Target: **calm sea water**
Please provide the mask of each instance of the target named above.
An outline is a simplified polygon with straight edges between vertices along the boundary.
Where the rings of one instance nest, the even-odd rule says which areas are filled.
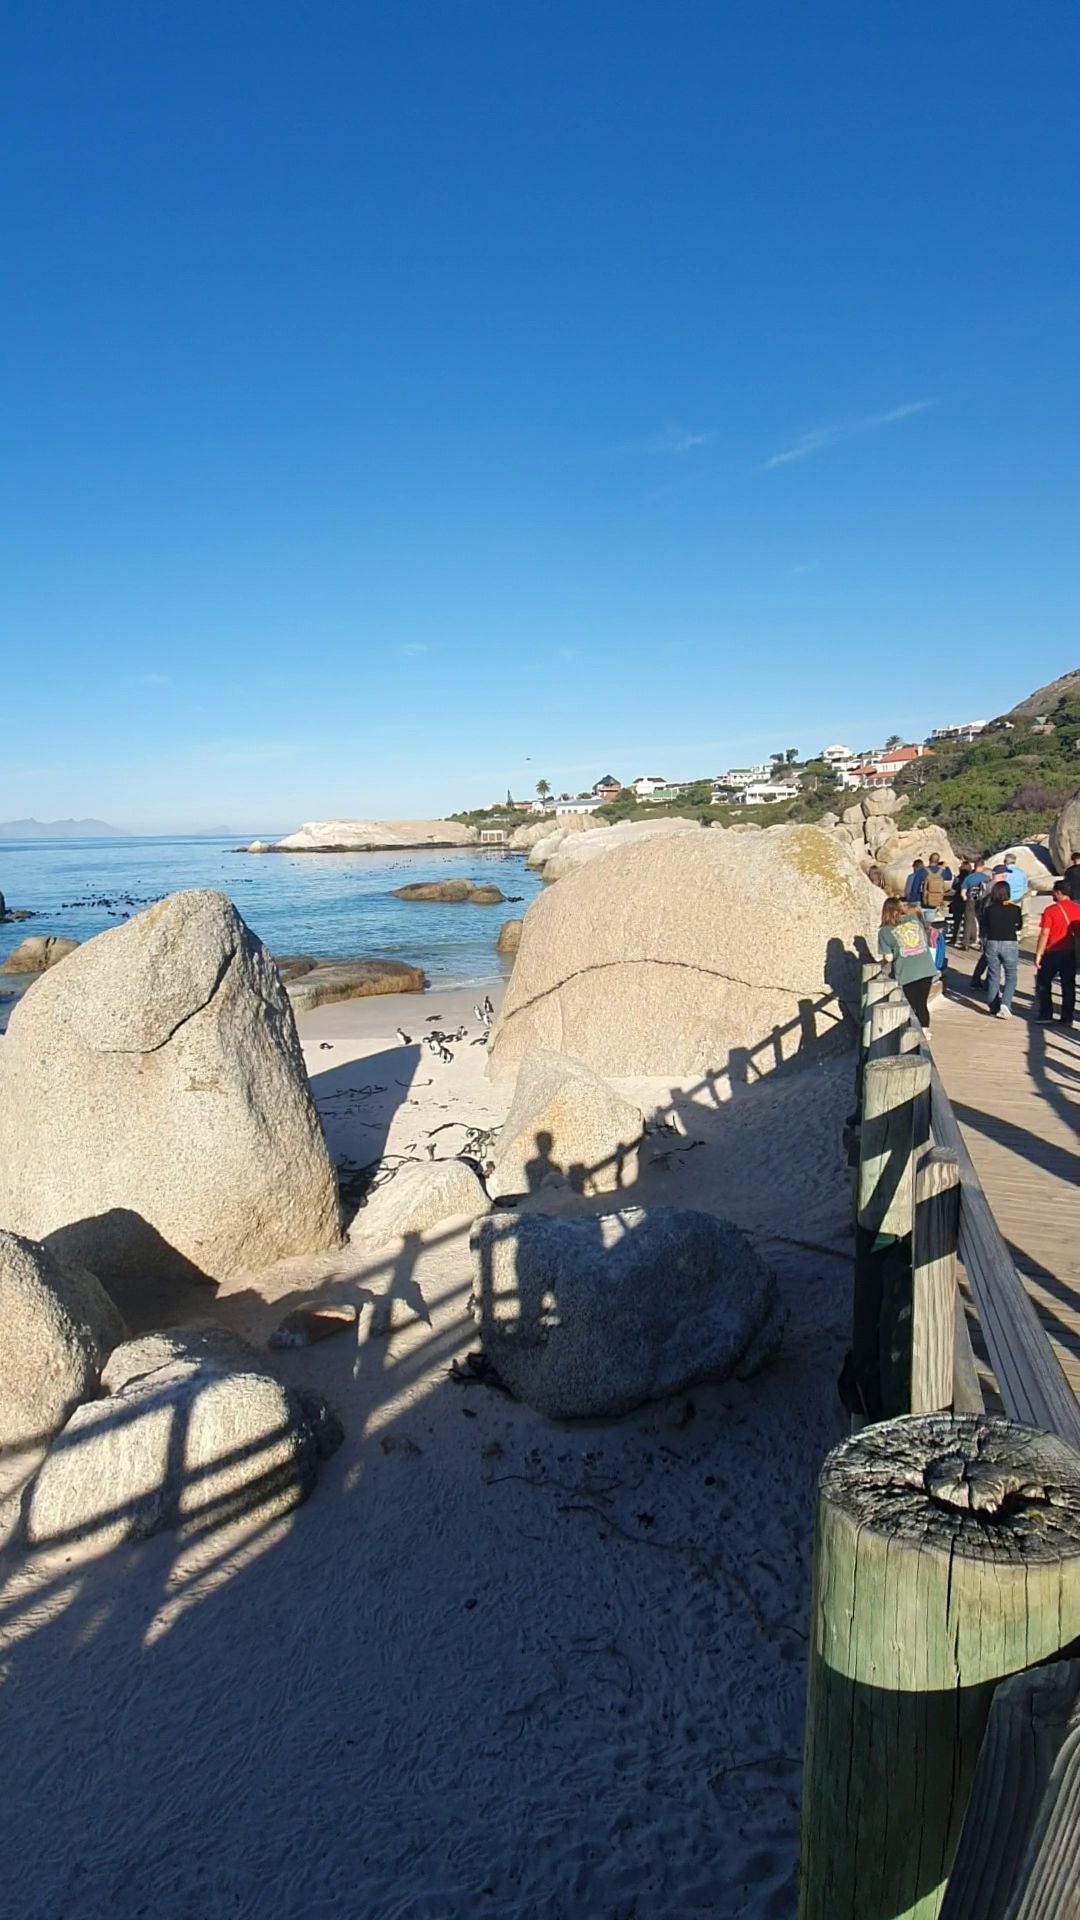
[[[25,924],[0,926],[0,962],[28,934],[54,934],[84,941],[166,894],[185,888],[214,888],[227,894],[251,927],[277,956],[306,954],[318,959],[394,957],[422,965],[433,980],[445,985],[499,980],[506,969],[494,951],[498,929],[505,919],[520,916],[542,885],[523,857],[478,850],[399,853],[246,856],[235,851],[235,839],[158,838],[93,841],[0,842],[0,885],[9,909],[30,909],[38,917]],[[462,876],[493,881],[519,902],[506,908],[404,903],[393,899],[393,889],[411,881]]]

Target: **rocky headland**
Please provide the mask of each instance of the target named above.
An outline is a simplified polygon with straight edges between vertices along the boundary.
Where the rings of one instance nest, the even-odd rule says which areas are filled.
[[[476,829],[451,820],[380,821],[362,820],[333,820],[307,823],[277,842],[256,841],[238,851],[260,854],[266,853],[387,851],[431,848],[458,848],[476,845],[479,837]]]

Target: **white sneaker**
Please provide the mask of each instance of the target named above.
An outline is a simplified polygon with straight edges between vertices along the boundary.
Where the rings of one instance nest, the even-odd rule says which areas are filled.
[[[1008,1019],[1012,1017],[1010,1008],[1003,1006],[999,1009],[996,1017],[1000,1019]]]

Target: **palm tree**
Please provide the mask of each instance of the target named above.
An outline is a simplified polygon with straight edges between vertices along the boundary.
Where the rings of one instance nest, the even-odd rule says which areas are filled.
[[[790,766],[798,760],[798,749],[794,747],[789,747],[786,751],[785,757],[786,763]]]
[[[545,779],[541,778],[536,784],[536,792],[538,797],[542,802],[547,800],[551,792],[550,784]]]
[[[894,733],[887,738],[885,744],[886,751],[900,747],[903,743],[902,738]]]

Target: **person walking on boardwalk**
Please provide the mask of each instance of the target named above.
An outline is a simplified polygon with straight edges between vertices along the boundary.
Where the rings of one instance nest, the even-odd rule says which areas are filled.
[[[985,858],[973,866],[963,879],[961,883],[965,906],[964,921],[961,944],[964,949],[979,946],[979,916],[992,884],[992,877]]]
[[[917,905],[921,903],[923,880],[926,869],[924,861],[920,858],[915,858],[905,886],[904,899],[908,905]]]
[[[1018,865],[1014,854],[1008,852],[1004,857],[1004,865],[1006,869],[1010,901],[1018,905],[1022,903],[1028,891],[1029,885],[1028,877],[1022,868]]]
[[[1037,1021],[1044,1023],[1053,1019],[1053,981],[1059,981],[1061,1001],[1060,1022],[1070,1028],[1074,1021],[1077,962],[1077,942],[1080,937],[1080,905],[1070,899],[1064,879],[1054,882],[1052,904],[1042,913],[1036,955]]]
[[[950,945],[956,948],[960,943],[964,920],[965,901],[964,882],[969,874],[974,871],[974,863],[966,858],[961,861],[958,872],[952,884],[949,897],[949,912],[948,935]]]
[[[948,886],[952,879],[951,869],[943,865],[939,853],[930,854],[929,864],[923,872],[919,903],[924,910],[924,917],[931,934],[936,968],[940,976],[943,992],[945,988],[946,954],[946,942],[945,933]]]
[[[1070,863],[1063,877],[1064,884],[1069,898],[1073,903],[1080,904],[1080,851],[1074,850],[1071,854]]]
[[[878,950],[883,961],[892,965],[893,977],[907,998],[921,1025],[928,1030],[930,1026],[928,997],[936,972],[931,936],[919,908],[894,896],[885,900],[878,938]]]
[[[1021,905],[1010,900],[1008,881],[1001,879],[994,883],[982,916],[983,948],[988,970],[988,995],[991,1013],[1001,1018],[1010,1018],[1018,978],[1019,942],[1023,917]]]

